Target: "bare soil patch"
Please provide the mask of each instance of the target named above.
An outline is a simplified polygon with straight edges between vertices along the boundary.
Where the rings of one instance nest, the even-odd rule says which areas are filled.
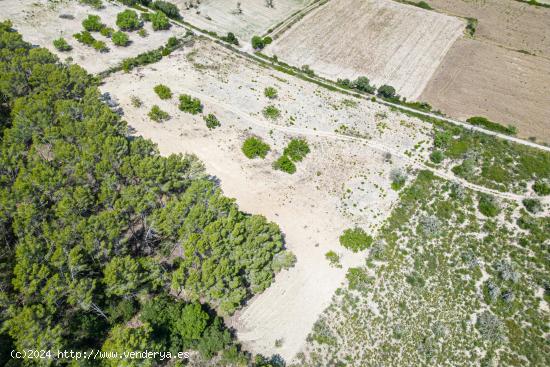
[[[476,115],[485,116],[494,121],[516,126],[521,137],[535,136],[543,141],[550,142],[550,104],[548,98],[550,94],[550,60],[516,52],[486,42],[470,39],[460,39],[451,49],[421,95],[419,100],[424,100],[453,117],[463,119]]]
[[[479,19],[475,37],[493,42],[500,45],[517,50],[522,50],[534,54],[550,57],[550,8],[535,6],[513,0],[485,0],[481,1],[461,0],[429,0],[430,5],[439,11],[454,15]]]
[[[350,101],[343,96],[281,73],[272,73],[231,53],[210,41],[201,40],[193,47],[177,51],[156,64],[135,70],[127,74],[121,73],[110,76],[102,88],[118,98],[128,120],[137,133],[157,142],[161,153],[194,153],[205,163],[208,172],[219,178],[225,195],[235,197],[242,210],[263,215],[279,224],[285,234],[288,247],[296,254],[298,261],[295,267],[279,274],[271,288],[249,302],[247,306],[229,321],[236,329],[240,340],[248,350],[268,355],[279,354],[289,361],[299,351],[319,314],[329,305],[332,295],[345,278],[346,268],[362,263],[364,254],[353,254],[340,247],[337,239],[344,229],[357,225],[374,234],[397,200],[397,193],[390,188],[390,170],[397,168],[406,168],[412,159],[424,160],[428,152],[422,141],[429,145],[431,125],[393,113],[386,108],[366,101]],[[175,94],[186,93],[199,98],[204,105],[204,113],[214,113],[222,123],[220,128],[208,131],[201,116],[194,116],[178,111],[176,99],[162,101],[153,93],[153,86],[159,83],[167,84]],[[312,149],[293,176],[273,170],[270,165],[278,158],[290,138],[304,135]],[[343,125],[363,136],[369,136],[372,143],[389,144],[398,154],[389,157],[383,151],[370,149],[364,143],[326,138],[322,133],[331,133]],[[259,136],[273,148],[265,160],[249,160],[240,152],[241,143],[250,135]],[[162,125],[150,121],[145,114],[156,103],[173,117]],[[262,107],[272,104],[281,110],[281,117],[275,121],[267,121],[261,114]],[[331,268],[323,255],[329,250],[334,250],[342,255],[342,268]],[[279,97],[270,101],[262,94],[266,86],[277,87]],[[138,96],[144,103],[140,109],[131,105],[131,96]],[[398,157],[408,151],[410,160]],[[276,346],[275,340],[282,340],[282,345]]]
[[[0,0],[0,19],[10,19],[16,28],[28,42],[47,48],[64,60],[68,57],[91,73],[97,73],[115,66],[125,58],[136,56],[141,53],[157,48],[165,44],[169,37],[185,34],[185,28],[174,26],[169,30],[163,31],[153,31],[149,22],[143,26],[148,33],[148,37],[141,37],[135,32],[128,32],[132,44],[125,47],[115,46],[109,38],[104,37],[97,32],[93,32],[93,37],[106,43],[110,50],[105,53],[101,53],[88,46],[80,44],[72,35],[83,30],[82,21],[90,14],[99,15],[106,26],[116,29],[116,15],[127,8],[120,4],[104,1],[104,8],[99,10],[81,4],[77,1],[54,2],[41,0]],[[52,41],[62,36],[74,48],[68,52],[59,52],[53,46]],[[60,18],[60,15],[69,15],[73,19]]]
[[[286,62],[297,66],[308,65],[318,74],[332,79],[343,78],[353,79],[366,74],[376,85],[389,84],[395,87],[400,94],[410,99],[418,97],[448,50],[457,38],[462,35],[465,24],[463,20],[453,17],[388,0],[342,0],[331,1],[310,13],[281,36],[267,49],[268,53],[276,55]]]
[[[184,19],[196,26],[203,29],[216,32],[220,35],[224,35],[228,32],[233,32],[239,39],[242,45],[248,45],[253,35],[260,35],[262,34],[297,11],[311,3],[314,0],[275,0],[273,8],[267,7],[264,0],[204,0],[196,7],[187,9],[185,4],[190,1],[182,0],[175,0],[174,3],[177,4]],[[236,5],[238,1],[241,5],[241,13],[236,12]]]

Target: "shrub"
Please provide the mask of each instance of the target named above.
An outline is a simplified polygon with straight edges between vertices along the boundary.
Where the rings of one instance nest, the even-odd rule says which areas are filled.
[[[118,27],[122,30],[129,31],[135,30],[141,27],[142,25],[137,13],[133,10],[127,9],[117,14],[117,18],[116,23]]]
[[[466,29],[470,36],[474,36],[475,33],[477,29],[478,21],[476,18],[467,18],[467,25]]]
[[[158,95],[160,99],[164,100],[169,99],[172,97],[172,93],[169,87],[165,85],[161,84],[159,84],[154,87],[154,92]]]
[[[73,36],[77,41],[81,43],[89,46],[93,46],[94,42],[96,41],[94,37],[92,36],[90,32],[86,31],[82,31],[82,32],[74,34]]]
[[[151,109],[148,115],[150,119],[156,122],[162,122],[168,120],[170,117],[168,113],[160,109],[159,105],[154,105]]]
[[[363,288],[369,281],[369,277],[365,271],[361,268],[349,268],[346,277],[348,281],[348,287],[353,290],[359,290]]]
[[[143,38],[148,36],[148,32],[143,28],[142,28],[137,31],[137,33],[138,35]]]
[[[221,37],[222,40],[228,43],[239,46],[239,42],[236,36],[232,32],[228,32],[226,37]]]
[[[117,31],[112,34],[112,41],[115,45],[124,47],[128,45],[130,42],[129,38],[127,34],[121,31]]]
[[[517,129],[513,126],[504,126],[498,123],[491,121],[484,117],[480,116],[475,116],[467,119],[466,121],[471,124],[476,126],[480,126],[492,131],[509,135],[516,135]]]
[[[448,147],[452,139],[452,133],[446,130],[444,131],[437,131],[434,136],[434,146],[438,148],[444,148]]]
[[[64,38],[61,37],[53,41],[53,44],[56,49],[63,52],[69,51],[72,49],[72,45],[71,47]]]
[[[221,126],[220,122],[214,114],[208,114],[208,115],[203,117],[204,121],[205,121],[206,125],[209,129],[214,129],[217,127]]]
[[[390,178],[392,182],[391,186],[394,190],[398,190],[402,188],[404,185],[406,181],[407,177],[403,170],[399,169],[393,169],[390,173]]]
[[[428,3],[424,1],[421,1],[415,4],[415,5],[423,9],[429,10],[433,10],[433,9]]]
[[[95,40],[92,45],[92,47],[96,50],[100,52],[106,52],[109,50],[105,42],[99,40]]]
[[[443,152],[439,150],[434,150],[430,155],[430,160],[434,163],[438,164],[442,162],[444,160],[445,156]]]
[[[396,97],[396,92],[395,88],[389,85],[382,85],[382,86],[378,88],[378,93],[377,93],[379,97],[387,98],[391,99]]]
[[[531,213],[535,214],[541,211],[542,209],[542,205],[540,201],[541,200],[535,199],[527,198],[522,200],[522,202],[525,208]]]
[[[273,164],[273,168],[287,173],[292,174],[296,172],[296,165],[286,155],[283,155],[277,159]]]
[[[478,316],[476,326],[483,337],[484,338],[491,341],[501,341],[505,338],[504,329],[504,325],[502,321],[496,316],[486,310]]]
[[[253,36],[251,40],[251,43],[254,50],[260,50],[264,48],[265,46],[265,44],[263,38],[259,36]]]
[[[80,0],[81,3],[88,5],[96,9],[99,9],[103,7],[103,3],[102,0]]]
[[[373,238],[367,234],[363,229],[357,227],[353,229],[346,229],[339,239],[340,244],[344,247],[354,252],[362,251],[368,248],[373,242]]]
[[[178,7],[177,6],[169,2],[163,1],[156,1],[152,3],[151,7],[154,9],[159,10],[164,13],[164,14],[170,18],[175,19],[179,19],[181,18]]]
[[[550,185],[547,181],[539,180],[534,183],[532,187],[535,193],[542,196],[550,195]]]
[[[330,266],[338,268],[340,268],[342,267],[340,263],[340,256],[335,252],[331,250],[325,254],[325,258],[329,261]]]
[[[481,194],[479,198],[478,208],[480,212],[484,215],[488,217],[494,217],[498,215],[500,211],[500,209],[494,197],[487,194]]]
[[[163,12],[158,11],[155,13],[151,14],[149,18],[151,22],[153,30],[157,31],[160,30],[165,30],[169,29],[171,25],[169,19]]]
[[[264,95],[269,98],[271,99],[275,99],[277,97],[278,93],[276,88],[272,87],[266,87],[264,90]]]
[[[248,137],[244,142],[242,147],[242,151],[247,158],[252,159],[259,157],[263,159],[267,154],[270,150],[270,146],[257,137]]]
[[[264,117],[271,119],[276,119],[280,116],[280,112],[275,106],[271,105],[270,105],[266,107],[262,110]]]
[[[310,151],[307,141],[303,139],[292,139],[288,145],[284,150],[283,154],[289,157],[292,161],[297,162],[302,160]]]
[[[273,258],[272,268],[274,272],[278,272],[283,269],[287,269],[292,267],[297,262],[296,257],[292,252],[288,251],[282,251],[275,255]]]
[[[352,83],[352,87],[360,91],[372,94],[376,91],[376,88],[370,84],[370,81],[368,77],[362,76],[360,77],[359,77]]]
[[[311,77],[315,76],[315,74],[313,70],[311,69],[309,65],[302,65],[301,70],[303,72],[309,76]]]
[[[132,106],[136,107],[137,108],[141,107],[143,103],[142,102],[140,98],[136,96],[131,96],[130,99]]]
[[[199,113],[202,112],[203,107],[199,99],[186,94],[179,96],[180,103],[178,108],[182,111],[190,113],[194,115]]]
[[[114,29],[110,27],[104,27],[100,30],[100,34],[105,37],[110,38],[114,32]]]
[[[88,15],[88,17],[82,21],[82,25],[85,30],[92,32],[99,32],[104,26],[101,22],[101,18],[97,15]]]

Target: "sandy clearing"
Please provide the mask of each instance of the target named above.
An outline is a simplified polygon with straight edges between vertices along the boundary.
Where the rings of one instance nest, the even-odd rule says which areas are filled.
[[[299,66],[307,64],[320,75],[333,79],[342,78],[353,79],[361,75],[367,75],[376,85],[387,84],[393,85],[400,94],[410,99],[418,97],[448,50],[457,38],[463,34],[464,20],[388,0],[341,0],[330,2],[311,12],[281,36],[265,50],[269,54],[274,54],[286,62]]]
[[[197,8],[186,9],[187,0],[174,0],[173,3],[177,4],[184,19],[196,26],[203,29],[216,32],[221,35],[225,35],[228,32],[232,32],[239,38],[241,45],[248,46],[253,35],[261,35],[274,26],[313,1],[314,0],[274,0],[274,8],[265,7],[265,0],[240,0],[242,12],[240,15],[235,13],[237,1],[233,0],[205,0],[201,1]]]
[[[119,47],[112,44],[111,40],[94,31],[94,38],[104,41],[111,50],[106,53],[99,53],[92,48],[78,43],[72,35],[83,30],[81,23],[89,14],[99,15],[106,26],[116,29],[116,15],[125,9],[123,5],[104,1],[104,8],[99,10],[81,4],[77,1],[67,1],[54,4],[46,0],[0,0],[1,15],[0,20],[11,19],[16,29],[21,33],[26,41],[45,47],[57,55],[63,60],[69,57],[76,63],[83,67],[90,73],[97,73],[115,66],[125,58],[135,56],[143,52],[157,48],[165,44],[169,37],[185,34],[185,28],[174,26],[169,30],[156,32],[152,30],[150,23],[146,23],[144,27],[149,34],[146,38],[141,37],[135,32],[128,33],[132,42],[128,47]],[[52,41],[62,36],[74,49],[68,52],[59,52],[53,46]],[[62,14],[72,15],[75,19],[62,19],[58,17]]]
[[[429,0],[430,5],[439,11],[454,15],[479,19],[475,37],[482,39],[517,50],[522,50],[549,58],[550,54],[550,8],[538,7],[512,0],[486,0],[482,1],[460,0]]]
[[[543,141],[550,142],[550,80],[550,60],[508,50],[486,42],[469,39],[460,39],[451,49],[420,97],[442,111],[455,118],[462,119],[477,115],[481,115],[502,123],[517,126],[521,137],[535,136]]]
[[[263,87],[274,85],[279,91],[279,98],[273,103],[281,109],[283,115],[274,126],[332,132],[343,123],[363,134],[369,134],[373,143],[389,142],[401,154],[409,150],[413,157],[425,158],[427,151],[414,151],[413,146],[422,141],[431,141],[428,135],[431,127],[423,123],[406,123],[406,117],[391,113],[387,108],[365,101],[359,101],[353,106],[340,94],[326,91],[301,80],[288,79],[287,75],[278,73],[268,74],[262,67],[236,57],[228,51],[207,41],[200,41],[192,48],[178,51],[154,65],[126,74],[116,74],[109,77],[102,88],[118,98],[128,120],[138,133],[158,143],[161,153],[187,152],[196,154],[205,164],[208,172],[219,178],[225,194],[236,198],[239,205],[245,211],[262,214],[279,224],[285,234],[288,246],[297,256],[298,262],[294,268],[278,275],[274,284],[266,291],[249,302],[248,306],[228,321],[236,328],[239,338],[248,350],[265,354],[279,354],[288,360],[298,352],[317,317],[330,302],[333,293],[345,278],[346,267],[362,263],[362,255],[349,253],[338,246],[338,238],[343,229],[357,224],[373,232],[387,216],[398,195],[389,188],[389,172],[395,167],[406,167],[409,161],[395,156],[387,164],[383,152],[367,148],[363,143],[309,136],[312,153],[299,165],[297,174],[290,175],[271,170],[271,162],[277,158],[292,134],[252,122],[265,120],[260,115],[261,108],[269,103],[263,95]],[[176,93],[188,93],[201,97],[206,113],[215,112],[223,126],[213,131],[207,131],[201,118],[177,111],[175,98],[167,102],[158,100],[152,89],[157,82],[167,84]],[[250,134],[259,135],[271,145],[274,151],[263,161],[246,159],[240,151],[240,143]],[[152,104],[157,104],[174,116],[165,124],[154,124],[145,115]],[[323,256],[330,248],[342,254],[343,269],[331,268]],[[136,109],[130,103],[130,95],[140,96],[146,106]],[[276,339],[283,339],[283,347],[275,348]]]

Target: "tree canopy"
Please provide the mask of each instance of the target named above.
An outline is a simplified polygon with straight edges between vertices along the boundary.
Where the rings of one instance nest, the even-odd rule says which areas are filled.
[[[77,65],[63,64],[46,49],[31,47],[12,28],[8,21],[0,24],[0,324],[0,343],[22,349],[120,350],[125,348],[138,349],[151,345],[161,348],[180,348],[182,342],[206,358],[226,348],[232,360],[243,360],[216,312],[231,313],[250,297],[268,287],[283,258],[288,258],[279,228],[262,217],[242,213],[233,200],[224,197],[217,185],[208,179],[201,162],[189,155],[160,156],[156,146],[150,140],[129,136],[127,124],[103,102],[94,78]],[[175,309],[166,323],[146,316],[150,301],[162,296],[166,305]],[[165,327],[167,337],[158,331]]]

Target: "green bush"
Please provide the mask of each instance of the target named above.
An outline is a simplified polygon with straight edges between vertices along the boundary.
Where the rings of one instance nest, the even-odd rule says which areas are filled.
[[[273,164],[273,168],[287,173],[292,174],[296,172],[296,166],[288,156],[284,155],[283,155],[277,159]]]
[[[147,33],[146,29],[142,28],[138,30],[137,33],[140,37],[144,38],[148,36],[148,31]]]
[[[315,72],[311,69],[309,65],[302,65],[301,70],[303,72],[309,76],[311,77],[315,76]]]
[[[203,107],[199,99],[186,94],[179,96],[180,103],[178,108],[182,111],[190,113],[194,115],[199,113],[202,112]]]
[[[221,37],[222,40],[228,43],[239,46],[239,42],[236,36],[232,32],[228,32],[226,37]]]
[[[206,125],[209,129],[214,129],[222,125],[214,114],[208,114],[208,115],[203,117],[204,121],[205,121]]]
[[[141,28],[142,24],[139,18],[137,13],[133,10],[127,9],[117,14],[116,24],[121,30],[128,31],[132,31]]]
[[[54,40],[53,43],[54,47],[58,50],[64,52],[66,52],[72,50],[72,46],[70,46],[64,38],[60,37],[60,38]]]
[[[165,30],[169,29],[171,25],[169,19],[163,12],[159,11],[155,12],[157,13],[150,14],[149,18],[151,22],[153,30],[157,31],[160,30]]]
[[[266,107],[265,107],[262,112],[264,116],[265,117],[271,119],[277,119],[280,115],[280,111],[275,106],[271,105],[270,105]]]
[[[277,97],[278,93],[276,88],[272,87],[266,87],[264,90],[264,95],[269,98],[271,99],[275,99]]]
[[[137,108],[141,107],[143,104],[143,103],[139,97],[135,96],[131,96],[130,99],[132,106],[136,107]]]
[[[259,157],[263,159],[267,154],[270,150],[270,146],[257,137],[248,137],[244,142],[242,146],[242,151],[247,158],[252,159]]]
[[[500,211],[500,209],[494,197],[487,194],[480,194],[478,205],[478,208],[480,212],[484,215],[488,217],[494,217],[498,215]]]
[[[104,27],[100,30],[100,34],[105,37],[110,38],[114,32],[114,29],[110,27]]]
[[[82,25],[85,30],[92,32],[97,32],[101,31],[102,28],[104,28],[104,24],[102,24],[101,19],[98,15],[88,15],[88,17],[82,21]]]
[[[156,122],[162,122],[168,120],[170,117],[168,113],[160,109],[159,105],[154,105],[151,109],[148,115],[150,119]]]
[[[430,160],[434,163],[438,164],[442,162],[444,160],[445,156],[443,152],[439,150],[434,150],[430,155]]]
[[[77,41],[81,43],[89,46],[93,46],[94,42],[96,41],[94,37],[92,36],[90,32],[86,31],[82,31],[82,32],[74,34],[73,36]]]
[[[368,248],[373,242],[373,238],[367,234],[363,229],[357,227],[353,229],[346,229],[339,239],[340,244],[344,247],[354,252],[362,251]]]
[[[158,95],[160,99],[164,100],[169,99],[172,97],[172,93],[169,87],[165,85],[161,84],[159,84],[154,87],[154,92]]]
[[[531,213],[535,214],[541,211],[542,209],[542,205],[539,199],[535,199],[527,198],[522,200],[522,202],[525,208]]]
[[[112,34],[111,40],[112,39],[113,44],[124,47],[128,45],[130,42],[129,38],[127,34],[121,31],[117,31]]]
[[[329,261],[329,264],[333,267],[340,268],[342,267],[340,263],[340,256],[335,252],[331,250],[325,254],[325,258]]]
[[[109,49],[106,44],[105,42],[99,40],[95,40],[92,45],[92,47],[96,50],[100,52],[107,52]]]
[[[156,1],[152,3],[151,7],[154,9],[159,10],[164,13],[164,14],[170,18],[175,19],[181,19],[180,15],[179,10],[176,5],[166,1]]]
[[[513,126],[504,126],[498,123],[491,121],[484,117],[480,116],[475,116],[465,120],[472,125],[481,126],[489,130],[509,135],[517,135],[517,129]]]
[[[88,5],[96,9],[100,9],[103,7],[103,3],[102,0],[80,0],[81,3]]]
[[[283,154],[289,157],[292,161],[297,162],[302,161],[305,156],[311,151],[306,140],[302,139],[292,139],[288,145],[284,150]]]
[[[264,48],[264,47],[272,42],[272,38],[271,37],[267,37],[263,38],[259,36],[256,35],[252,37],[251,42],[252,46],[254,50],[260,50]]]
[[[534,183],[532,187],[535,193],[542,196],[550,195],[550,185],[547,181],[539,180]]]

